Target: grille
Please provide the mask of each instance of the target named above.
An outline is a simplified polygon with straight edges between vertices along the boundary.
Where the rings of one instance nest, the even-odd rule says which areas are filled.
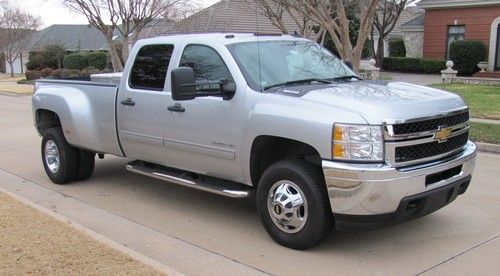
[[[406,162],[425,158],[438,155],[447,153],[453,151],[462,147],[467,144],[468,138],[468,132],[456,136],[448,139],[446,142],[440,143],[436,141],[427,143],[408,146],[400,147],[395,148],[395,158],[396,162]]]
[[[437,130],[439,126],[452,126],[469,121],[469,114],[468,110],[465,112],[449,116],[421,121],[409,123],[397,124],[393,125],[393,131],[395,135],[407,134],[435,130]]]

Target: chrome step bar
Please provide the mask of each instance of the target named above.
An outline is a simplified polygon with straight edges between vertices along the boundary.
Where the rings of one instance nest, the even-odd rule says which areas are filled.
[[[246,198],[252,195],[254,189],[250,186],[226,180],[196,174],[162,166],[151,164],[138,160],[127,163],[126,169],[131,172],[154,178],[173,183],[187,187],[212,193],[232,198]]]

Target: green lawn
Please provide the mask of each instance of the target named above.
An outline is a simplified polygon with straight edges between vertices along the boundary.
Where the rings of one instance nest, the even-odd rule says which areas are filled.
[[[492,124],[472,122],[471,123],[470,139],[474,141],[481,142],[500,144],[500,124]]]
[[[477,118],[497,119],[500,120],[500,86],[469,85],[463,84],[433,84],[432,87],[455,93],[461,96],[470,107],[471,116]]]

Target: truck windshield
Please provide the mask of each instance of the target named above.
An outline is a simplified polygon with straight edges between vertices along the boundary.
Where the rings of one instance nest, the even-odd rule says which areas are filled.
[[[353,72],[331,53],[314,42],[301,40],[287,41],[273,41],[244,42],[228,45],[228,47],[243,73],[249,85],[255,90],[262,91],[272,87],[288,84],[314,82],[324,83],[330,80],[334,80],[345,79],[351,76],[357,78]]]

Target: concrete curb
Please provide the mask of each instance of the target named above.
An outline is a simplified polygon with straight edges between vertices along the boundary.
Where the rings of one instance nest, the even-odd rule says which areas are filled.
[[[0,91],[0,95],[4,96],[15,97],[29,96],[33,96],[33,93],[17,93],[5,91]]]
[[[102,235],[71,220],[63,216],[33,202],[9,191],[1,187],[0,188],[0,192],[4,193],[25,204],[59,221],[64,223],[77,230],[104,244],[109,247],[114,249],[130,257],[135,260],[150,266],[154,268],[167,275],[185,275],[172,268],[158,262],[133,250]]]
[[[488,143],[476,142],[476,144],[478,148],[478,150],[484,152],[495,153],[500,154],[500,145]]]

